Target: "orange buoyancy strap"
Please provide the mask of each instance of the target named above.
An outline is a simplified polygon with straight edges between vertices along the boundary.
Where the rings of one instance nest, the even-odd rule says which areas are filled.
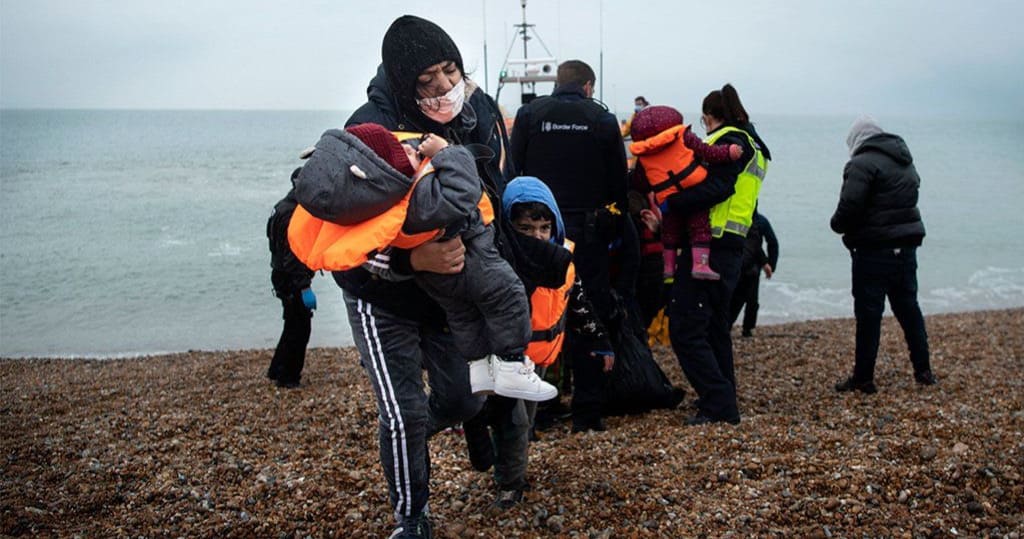
[[[531,296],[531,327],[533,331],[526,353],[535,364],[542,367],[547,366],[554,362],[561,351],[564,342],[567,308],[572,287],[575,281],[575,270],[574,265],[570,263],[567,270],[565,283],[557,289],[540,287],[536,288]],[[574,248],[574,244],[570,240],[565,240],[565,245],[571,252]]]
[[[701,182],[707,177],[707,171],[694,156],[693,151],[683,143],[683,135],[688,126],[680,125],[664,131],[646,140],[631,144],[630,151],[636,155],[643,166],[646,177],[659,204],[671,195]]]

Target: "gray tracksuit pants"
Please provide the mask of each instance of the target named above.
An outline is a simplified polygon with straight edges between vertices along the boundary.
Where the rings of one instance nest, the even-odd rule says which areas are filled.
[[[484,397],[471,394],[467,362],[456,351],[451,336],[438,329],[433,329],[370,304],[345,293],[344,297],[354,340],[376,396],[378,413],[380,459],[388,484],[390,500],[397,520],[417,516],[423,512],[429,496],[429,460],[427,442],[428,437],[444,428],[466,420],[477,414],[483,405]],[[422,370],[427,370],[430,392],[429,398],[424,390]]]

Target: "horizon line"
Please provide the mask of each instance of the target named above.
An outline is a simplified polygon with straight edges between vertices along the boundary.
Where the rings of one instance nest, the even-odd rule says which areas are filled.
[[[93,112],[265,112],[270,113],[287,112],[291,113],[302,112],[338,112],[353,111],[359,107],[347,108],[232,108],[200,107],[180,108],[176,107],[160,108],[126,107],[122,108],[96,107],[14,107],[0,106],[0,112],[88,111]],[[839,111],[823,112],[785,111],[781,112],[760,112],[757,116],[836,117],[855,117],[864,113]],[[946,112],[929,114],[920,112],[891,114],[885,113],[872,113],[889,117],[922,118],[936,118],[950,115]],[[1002,119],[1008,121],[1021,120],[995,115],[978,117],[985,120]],[[631,115],[633,111],[629,110],[622,113],[627,116]],[[979,116],[966,113],[962,116]],[[616,115],[618,111],[609,111]]]

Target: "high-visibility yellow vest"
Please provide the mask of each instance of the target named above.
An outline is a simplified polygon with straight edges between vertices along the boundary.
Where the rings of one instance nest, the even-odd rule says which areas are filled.
[[[767,161],[753,138],[743,130],[732,126],[726,126],[716,131],[705,140],[709,144],[713,144],[725,134],[735,132],[747,138],[748,142],[755,151],[755,155],[751,158],[737,178],[734,195],[711,208],[710,215],[711,232],[714,238],[721,238],[726,231],[731,233],[746,237],[752,223],[752,217],[757,201],[762,182],[765,176],[767,167]]]
[[[531,295],[531,327],[533,331],[531,339],[527,347],[526,354],[536,366],[545,367],[553,363],[557,358],[563,346],[568,303],[572,287],[575,281],[575,266],[570,262],[564,284],[558,288],[537,287]],[[569,251],[574,251],[574,243],[566,239],[564,245]]]

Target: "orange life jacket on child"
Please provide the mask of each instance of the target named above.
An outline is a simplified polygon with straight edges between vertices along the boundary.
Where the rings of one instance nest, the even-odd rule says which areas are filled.
[[[342,271],[352,269],[366,262],[371,254],[390,246],[406,249],[410,249],[429,241],[441,233],[440,229],[414,234],[405,234],[401,229],[404,223],[413,190],[421,179],[433,173],[434,169],[428,160],[424,160],[407,194],[393,206],[382,214],[353,225],[341,225],[316,218],[300,205],[296,206],[288,228],[288,242],[295,256],[312,270]],[[487,195],[483,192],[478,206],[484,225],[489,224],[494,218],[493,208]]]
[[[692,150],[684,145],[683,136],[689,126],[677,125],[642,141],[631,143],[630,152],[637,156],[644,169],[647,180],[659,205],[669,196],[703,181],[707,175],[706,169],[696,160]]]
[[[570,263],[567,270],[565,283],[557,289],[551,288],[537,287],[531,296],[531,319],[532,337],[527,347],[526,354],[536,366],[545,367],[553,363],[557,358],[563,346],[565,335],[565,327],[569,297],[576,276],[574,265]],[[574,243],[566,239],[564,245],[569,251],[574,251]]]

